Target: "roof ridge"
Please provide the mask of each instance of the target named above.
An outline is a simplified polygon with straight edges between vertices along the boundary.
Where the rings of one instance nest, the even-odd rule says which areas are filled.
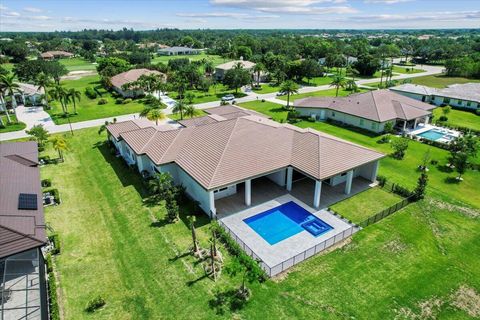
[[[240,118],[237,118],[228,138],[227,143],[226,143],[218,162],[212,175],[212,179],[209,182],[209,188],[211,184],[211,183],[215,178],[219,165],[225,154],[225,152],[228,146],[231,139],[232,139],[233,133],[238,124]]]
[[[378,121],[381,121],[380,116],[377,105],[377,100],[376,102],[375,95],[374,96],[373,91],[370,91],[370,93],[372,96],[373,102],[374,100],[374,105],[376,113],[377,113]],[[376,91],[375,89],[374,91]]]
[[[148,127],[144,128],[140,128],[143,129],[148,129],[152,128],[156,131],[153,134],[144,145],[141,149],[142,154],[146,153],[144,151],[154,138],[160,131],[155,128],[151,127]]]
[[[176,134],[174,139],[173,140],[167,148],[161,158],[159,162],[161,163],[166,155],[167,155],[169,151],[175,143],[181,134],[182,131],[185,131],[183,130],[174,130],[177,131],[177,134]],[[182,146],[179,148],[183,148],[183,144]],[[181,128],[184,129],[188,129],[186,128]],[[154,162],[153,160],[152,162]],[[176,156],[175,157],[176,159]]]

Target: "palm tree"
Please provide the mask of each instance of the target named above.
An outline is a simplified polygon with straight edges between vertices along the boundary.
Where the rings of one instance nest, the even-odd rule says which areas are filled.
[[[5,113],[7,118],[7,123],[10,124],[11,122],[10,116],[7,109],[6,104],[5,97],[4,99],[5,93],[5,89],[4,89],[2,84],[0,82],[0,106],[2,107],[0,110],[1,111],[2,109]],[[2,123],[3,125],[3,122]]]
[[[255,73],[256,73],[257,87],[261,86],[260,85],[260,78],[261,72],[265,70],[265,68],[263,64],[259,62],[254,66],[252,71]]]
[[[214,66],[212,61],[211,60],[207,60],[204,65],[204,69],[206,74],[210,76],[213,74],[214,70]]]
[[[105,122],[99,129],[98,132],[99,136],[102,132],[106,131],[108,125],[113,124],[115,124],[117,121],[116,117],[115,119],[114,117],[112,122],[106,121]]]
[[[332,86],[336,88],[336,97],[338,97],[338,93],[340,88],[344,88],[346,84],[346,82],[345,77],[344,77],[340,75],[335,75],[330,85],[332,88]]]
[[[62,109],[63,112],[66,116],[67,112],[67,108],[65,103],[66,101],[66,97],[69,95],[63,86],[59,84],[55,84],[51,90],[49,92],[50,96],[54,99],[60,102]]]
[[[290,106],[290,103],[289,105],[290,99],[290,95],[298,93],[299,85],[292,80],[287,80],[281,84],[280,91],[286,93],[287,95],[287,110]]]
[[[17,108],[16,100],[14,94],[20,92],[19,85],[13,81],[15,77],[12,73],[12,75],[0,75],[0,85],[3,89],[6,95],[10,97],[12,102],[12,107],[16,117],[16,106]],[[10,124],[10,120],[8,117],[8,113],[7,111],[7,117]]]
[[[73,103],[74,109],[74,114],[77,114],[76,107],[76,101],[80,101],[81,99],[81,92],[73,88],[72,88],[68,90],[67,94],[69,98]]]
[[[195,225],[196,217],[194,216],[188,216],[188,218],[191,230],[192,235],[193,247],[193,252],[196,253],[199,251],[198,241],[197,240],[195,228],[194,223]]]
[[[55,137],[51,139],[51,141],[53,149],[57,151],[61,160],[64,161],[64,152],[68,151],[69,149],[67,142],[63,136],[55,136]]]
[[[184,115],[188,117],[193,118],[197,113],[197,109],[192,105],[187,105],[184,110]]]
[[[44,97],[46,104],[47,108],[49,99],[48,94],[48,87],[52,86],[54,84],[53,83],[50,77],[44,73],[42,72],[40,73],[39,73],[35,80],[35,85],[37,85],[39,89],[43,89],[44,93]]]
[[[185,109],[187,105],[186,104],[183,100],[177,100],[172,110],[173,113],[175,114],[180,113],[180,120],[183,120],[183,117]]]
[[[159,107],[147,107],[140,113],[140,117],[144,117],[151,121],[155,121],[155,122],[158,127],[158,121],[166,118],[165,114],[163,113]]]

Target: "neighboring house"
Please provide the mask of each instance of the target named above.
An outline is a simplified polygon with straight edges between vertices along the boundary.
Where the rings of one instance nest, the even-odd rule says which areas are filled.
[[[236,60],[221,64],[215,67],[215,73],[214,73],[216,80],[220,81],[224,79],[225,73],[229,70],[233,69],[238,63],[240,63],[244,69],[251,71],[256,64],[252,62],[244,60]]]
[[[312,206],[318,209],[321,205],[322,184],[333,186],[343,185],[344,194],[350,195],[355,178],[376,181],[379,160],[385,155],[372,150],[312,129],[303,129],[287,124],[281,124],[236,106],[223,106],[204,110],[209,114],[201,120],[183,120],[186,127],[166,130],[152,126],[141,128],[134,120],[107,125],[109,137],[127,162],[136,166],[139,172],[148,172],[152,175],[158,172],[169,172],[175,183],[184,186],[187,194],[199,203],[200,208],[212,218],[217,215],[216,201],[230,196],[235,197],[240,190],[244,190],[244,197],[241,201],[247,206],[251,206],[253,198],[258,197],[255,193],[257,182],[261,178],[290,192],[294,181],[294,174],[310,180],[312,184],[305,192],[308,196]]]
[[[454,84],[442,89],[432,88],[425,86],[406,84],[390,88],[393,91],[406,96],[409,96],[418,100],[429,102],[437,106],[442,106],[449,105],[453,107],[474,110],[480,109],[480,83],[466,83],[464,84]]]
[[[156,52],[160,55],[169,55],[167,56],[176,55],[191,55],[198,54],[202,51],[201,50],[192,48],[176,46],[172,47],[162,48]]]
[[[358,59],[356,57],[344,55],[343,56],[346,60],[346,64],[349,65],[350,65],[358,61]],[[326,57],[323,57],[318,59],[318,63],[323,66],[324,65],[326,64]]]
[[[40,248],[45,245],[47,241],[40,181],[40,173],[38,165],[38,149],[37,142],[24,142],[4,143],[0,144],[0,276],[1,280],[0,319],[48,319],[45,270],[44,259]]]
[[[294,105],[300,115],[310,117],[316,120],[331,120],[360,128],[377,133],[383,132],[386,123],[391,122],[397,128],[404,131],[408,128],[414,128],[420,123],[428,123],[434,106],[413,99],[393,92],[388,90],[375,90],[364,93],[354,94],[347,97],[311,97],[293,101]]]
[[[143,90],[138,89],[134,90],[125,90],[124,86],[130,83],[137,81],[142,75],[146,75],[155,74],[160,75],[166,82],[166,75],[158,71],[143,68],[141,69],[133,69],[116,75],[111,78],[111,83],[114,90],[125,98],[133,98],[138,96],[142,96],[144,94]]]
[[[41,58],[42,58],[45,60],[51,60],[61,58],[71,58],[75,55],[74,54],[64,51],[48,51],[40,54]]]
[[[19,85],[19,90],[22,92],[16,95],[18,101],[18,97],[22,98],[21,99],[21,102],[25,105],[33,105],[31,106],[41,105],[44,93],[44,92],[43,88],[39,88],[38,86],[26,83],[18,83]]]

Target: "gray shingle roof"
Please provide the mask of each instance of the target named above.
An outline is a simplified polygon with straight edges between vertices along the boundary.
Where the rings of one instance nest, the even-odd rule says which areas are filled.
[[[463,84],[457,84],[451,85],[446,88],[438,90],[435,95],[451,98],[459,99],[463,100],[474,101],[480,103],[480,83],[467,83]]]

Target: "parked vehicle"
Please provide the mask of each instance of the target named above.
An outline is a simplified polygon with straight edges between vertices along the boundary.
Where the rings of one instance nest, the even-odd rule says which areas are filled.
[[[276,93],[276,96],[283,96],[287,94],[287,93],[283,91],[280,91]]]
[[[228,94],[224,96],[220,99],[223,101],[231,101],[235,99],[235,96],[232,94]]]

